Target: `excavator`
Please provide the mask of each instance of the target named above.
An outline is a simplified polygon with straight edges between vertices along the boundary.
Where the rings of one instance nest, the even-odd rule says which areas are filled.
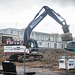
[[[32,39],[30,39],[30,35],[32,31],[44,18],[48,15],[51,17],[57,22],[61,25],[64,33],[62,36],[62,40],[65,41],[71,41],[72,39],[72,35],[69,31],[69,25],[67,25],[66,20],[59,14],[52,9],[47,6],[43,6],[40,10],[35,16],[31,22],[29,23],[24,32],[24,39],[23,46],[25,46],[28,51],[27,50],[28,53],[26,55],[26,59],[31,60],[29,59],[33,60],[37,60],[38,58],[38,60],[43,58],[43,56],[36,53],[38,53],[38,45],[36,40]],[[10,56],[8,59],[9,60],[14,60],[23,61],[24,57],[23,55],[25,54],[21,53],[18,53],[20,54],[15,54]],[[11,49],[10,46],[6,46],[5,45],[4,50],[10,49],[9,50]],[[17,48],[21,46],[16,46]],[[43,8],[44,10],[42,13]]]

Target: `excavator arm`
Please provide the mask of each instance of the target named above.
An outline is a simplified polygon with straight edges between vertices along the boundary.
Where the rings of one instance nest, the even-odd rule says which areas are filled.
[[[66,24],[66,20],[59,14],[54,11],[55,10],[48,8],[50,7],[44,6],[44,8],[47,14],[51,17],[61,25],[62,25],[62,28],[64,33],[68,33],[69,31],[69,25]]]
[[[72,35],[73,34],[69,33],[69,25],[67,25],[66,21],[62,16],[57,13],[52,9],[47,6],[43,6],[39,12],[38,12],[34,18],[29,24],[26,28],[24,34],[24,44],[25,46],[27,42],[30,38],[30,35],[32,31],[37,25],[41,20],[42,20],[48,15],[51,17],[57,22],[61,25],[64,33],[68,33],[67,34],[62,36],[62,38],[64,41],[71,41],[72,39]],[[43,9],[45,9],[41,15],[39,15],[40,13]],[[67,40],[66,35],[69,36],[69,40],[68,38]],[[66,38],[66,40],[64,39]]]

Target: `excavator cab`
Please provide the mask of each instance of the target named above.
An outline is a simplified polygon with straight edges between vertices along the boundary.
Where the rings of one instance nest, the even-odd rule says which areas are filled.
[[[26,47],[29,48],[30,52],[37,52],[38,51],[38,47],[37,42],[36,40],[31,39],[27,41]]]

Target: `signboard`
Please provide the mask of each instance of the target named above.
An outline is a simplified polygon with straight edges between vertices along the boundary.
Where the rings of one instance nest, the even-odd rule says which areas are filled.
[[[4,46],[4,53],[24,53],[24,49],[26,53],[29,53],[29,49],[28,51],[25,46]]]

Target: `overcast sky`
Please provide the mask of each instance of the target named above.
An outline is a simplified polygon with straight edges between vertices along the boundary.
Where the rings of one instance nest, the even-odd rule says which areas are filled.
[[[70,26],[70,32],[73,33],[74,38],[75,36],[75,30],[74,32],[75,28],[75,0],[0,0],[0,29],[9,28],[17,28],[21,29],[26,27],[33,19],[34,17],[43,6],[47,6],[51,8],[61,15],[66,19],[67,24],[71,25]],[[48,16],[44,18],[37,26],[38,27],[35,27],[34,31],[42,32],[47,33],[57,33],[62,34],[63,32],[61,26],[62,25],[59,25],[56,21],[51,18],[51,17]]]

